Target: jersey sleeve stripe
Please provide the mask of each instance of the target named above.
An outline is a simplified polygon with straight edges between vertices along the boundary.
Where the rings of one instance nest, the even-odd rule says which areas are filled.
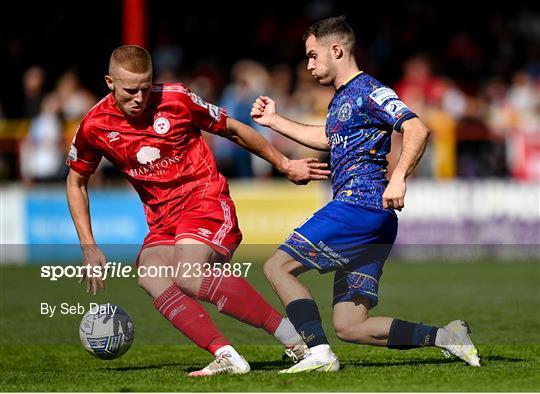
[[[393,128],[395,130],[401,132],[401,130],[400,130],[403,123],[407,120],[417,117],[416,113],[410,112],[403,116],[394,123]]]

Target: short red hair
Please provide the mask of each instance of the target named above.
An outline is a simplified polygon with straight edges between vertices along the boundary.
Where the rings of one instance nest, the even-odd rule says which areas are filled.
[[[140,74],[148,72],[152,72],[152,63],[151,58],[147,50],[137,45],[126,45],[116,48],[113,52],[110,59],[109,68],[109,74],[113,74],[113,70],[117,67],[120,67],[130,72]]]

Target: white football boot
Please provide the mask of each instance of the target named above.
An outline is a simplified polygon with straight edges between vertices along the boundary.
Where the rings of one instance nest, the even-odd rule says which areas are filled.
[[[240,355],[240,362],[233,362],[231,354],[226,352],[218,356],[207,366],[200,370],[189,373],[189,376],[197,377],[202,376],[209,376],[221,374],[244,374],[250,372],[250,367],[244,357]]]
[[[442,328],[444,330],[448,333],[449,338],[448,343],[443,343],[439,346],[444,349],[443,354],[448,357],[454,355],[473,367],[480,367],[480,359],[478,355],[478,351],[474,345],[469,335],[471,332],[467,323],[460,320],[456,320],[451,322]]]
[[[287,369],[279,371],[279,373],[299,373],[316,371],[317,372],[329,372],[338,371],[340,367],[339,361],[328,345],[324,344],[325,345],[319,345],[306,350],[302,359],[298,361],[295,365]]]

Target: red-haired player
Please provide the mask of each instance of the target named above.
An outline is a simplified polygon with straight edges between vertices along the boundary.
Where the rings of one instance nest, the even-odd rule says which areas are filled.
[[[243,277],[219,275],[185,275],[192,265],[228,261],[242,238],[226,180],[218,171],[211,151],[201,136],[201,129],[228,138],[271,163],[293,182],[299,184],[326,179],[329,172],[314,159],[289,160],[251,128],[227,116],[225,110],[204,101],[181,84],[152,84],[152,61],[146,50],[137,46],[130,45],[117,48],[112,54],[106,81],[111,93],[101,100],[83,119],[74,139],[68,159],[67,198],[83,251],[83,265],[104,267],[105,257],[96,245],[91,229],[87,183],[104,156],[122,172],[138,193],[144,205],[150,231],[144,241],[138,260],[139,267],[181,266],[177,276],[139,276],[139,284],[154,300],[154,305],[175,327],[199,346],[215,355],[216,359],[203,369],[191,374],[197,376],[224,373],[244,373],[250,370],[249,365],[218,329],[197,299],[217,305],[221,312],[253,326],[264,329],[297,353],[302,352],[305,346],[291,323],[280,315]],[[86,276],[87,291],[95,293],[104,286],[101,277]]]

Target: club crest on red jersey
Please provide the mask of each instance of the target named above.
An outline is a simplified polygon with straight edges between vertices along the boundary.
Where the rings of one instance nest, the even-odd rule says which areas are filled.
[[[166,133],[170,130],[170,121],[166,118],[162,116],[157,118],[156,118],[153,124],[153,128],[155,132],[161,135],[165,134]]]

